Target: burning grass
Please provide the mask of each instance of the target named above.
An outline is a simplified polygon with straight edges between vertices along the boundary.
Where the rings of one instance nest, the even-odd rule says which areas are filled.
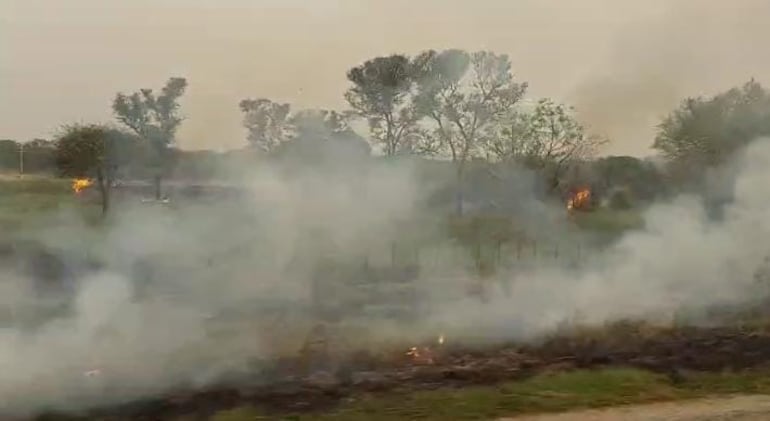
[[[272,419],[290,416],[294,419],[479,419],[524,412],[545,411],[695,397],[716,393],[770,393],[767,365],[770,360],[770,326],[765,323],[748,328],[730,327],[697,328],[691,327],[658,327],[639,323],[623,322],[599,328],[584,328],[546,338],[536,345],[507,345],[471,347],[448,341],[441,343],[434,338],[424,344],[409,346],[386,356],[354,351],[335,363],[308,368],[299,357],[264,363],[261,371],[253,373],[262,383],[177,392],[167,397],[94,412],[88,418],[173,420],[185,415],[197,419],[240,420],[267,414]]]

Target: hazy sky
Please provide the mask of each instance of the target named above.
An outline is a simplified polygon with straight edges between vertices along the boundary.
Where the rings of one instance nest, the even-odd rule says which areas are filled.
[[[189,148],[244,146],[245,140],[237,104],[244,97],[267,97],[305,107],[344,108],[345,72],[349,67],[373,56],[397,52],[411,53],[430,48],[490,49],[511,55],[517,77],[530,83],[530,96],[552,96],[575,105],[586,123],[596,131],[610,135],[615,142],[604,152],[618,154],[646,154],[656,121],[686,95],[713,93],[754,77],[769,84],[770,54],[764,44],[769,34],[770,0],[231,0],[0,0],[0,138],[26,139],[50,136],[60,124],[76,121],[111,121],[110,105],[115,93],[144,87],[159,88],[169,76],[187,76],[191,86],[182,106],[187,118],[179,135],[180,145]]]

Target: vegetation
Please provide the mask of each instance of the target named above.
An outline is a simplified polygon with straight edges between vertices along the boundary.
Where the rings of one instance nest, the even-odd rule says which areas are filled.
[[[744,145],[764,136],[770,136],[770,93],[753,79],[740,87],[734,88],[709,98],[689,98],[683,101],[681,105],[662,121],[653,145],[669,162],[671,173],[682,181],[692,181],[698,179],[706,169],[715,167],[723,163]]]
[[[148,142],[153,151],[152,157],[156,172],[154,177],[156,199],[161,199],[161,181],[169,162],[169,148],[175,143],[175,134],[183,119],[179,113],[179,100],[184,93],[187,86],[187,79],[176,77],[169,79],[159,95],[154,94],[151,89],[143,89],[130,95],[118,93],[113,101],[113,110],[117,120],[133,131],[141,138]]]
[[[372,58],[348,70],[347,110],[294,110],[290,104],[259,97],[240,101],[248,148],[224,153],[175,149],[176,133],[183,121],[179,102],[188,86],[185,78],[171,77],[158,94],[147,88],[130,94],[117,93],[112,106],[115,118],[126,130],[99,124],[67,125],[53,141],[35,140],[22,145],[12,140],[0,140],[0,166],[8,172],[23,173],[25,177],[0,179],[0,230],[5,234],[77,203],[67,179],[29,177],[31,173],[93,179],[99,192],[102,216],[111,210],[113,184],[119,179],[152,173],[156,199],[162,198],[161,181],[175,165],[179,178],[212,178],[216,169],[270,162],[285,170],[309,172],[342,165],[376,166],[380,159],[375,152],[393,160],[410,158],[423,173],[415,182],[433,186],[436,173],[436,193],[425,199],[427,210],[444,234],[467,251],[481,280],[493,278],[498,261],[483,251],[530,239],[508,204],[520,200],[507,188],[527,174],[534,178],[532,190],[545,202],[565,202],[578,186],[589,186],[591,205],[563,215],[578,228],[608,236],[645,226],[640,212],[655,199],[701,178],[706,171],[722,165],[743,146],[770,133],[770,94],[755,80],[709,98],[689,98],[662,121],[653,145],[666,163],[662,166],[630,156],[595,158],[599,147],[606,141],[591,134],[580,124],[570,106],[540,97],[530,109],[521,104],[529,85],[515,78],[509,56],[487,51],[450,50],[426,51],[412,57],[399,54]],[[674,384],[666,377],[628,368],[541,375],[527,381],[459,390],[405,391],[377,396],[361,395],[326,414],[298,415],[292,419],[480,419],[520,413],[705,396],[712,393],[753,392],[770,393],[770,381],[758,373],[694,374],[685,382]],[[216,420],[257,419],[261,408],[242,408],[218,414]],[[368,140],[354,130],[359,119],[366,123]],[[339,262],[332,262],[332,277],[342,273]],[[417,225],[408,220],[403,227]]]
[[[131,135],[123,131],[105,126],[95,125],[72,125],[64,128],[63,132],[56,141],[56,164],[61,174],[68,177],[94,179],[101,197],[102,209],[102,215],[106,214],[110,206],[111,191],[121,165],[125,164],[126,157],[131,155],[126,152],[135,147],[139,142]]]
[[[153,177],[156,198],[160,198],[160,177],[172,174],[183,179],[211,179],[223,168],[248,167],[263,159],[286,164],[286,170],[312,173],[322,166],[333,170],[342,158],[348,165],[375,165],[374,151],[399,160],[406,153],[424,170],[416,182],[440,187],[424,199],[439,221],[451,208],[456,217],[449,221],[446,233],[465,247],[480,273],[494,274],[494,262],[484,256],[483,249],[499,249],[503,243],[525,241],[527,232],[516,225],[515,196],[510,196],[509,183],[519,183],[522,171],[534,175],[533,192],[544,200],[567,202],[578,186],[591,190],[591,210],[573,213],[572,220],[577,227],[613,238],[623,231],[644,227],[641,211],[649,203],[695,180],[705,169],[720,165],[739,147],[770,132],[770,94],[755,80],[709,98],[690,98],[663,120],[653,146],[660,151],[666,165],[627,156],[594,157],[605,140],[587,133],[568,106],[542,97],[530,108],[521,104],[528,83],[515,81],[509,57],[488,51],[470,52],[453,49],[441,51],[426,51],[414,56],[394,55],[373,58],[351,68],[346,75],[351,84],[344,96],[351,108],[343,111],[312,109],[293,111],[291,105],[262,98],[240,101],[249,148],[222,153],[211,151],[186,151],[174,148],[175,132],[183,121],[179,101],[188,86],[185,78],[170,78],[158,94],[147,88],[131,94],[117,94],[113,104],[114,116],[131,134],[109,126],[84,124],[68,126],[54,141],[38,140],[24,144],[23,156],[20,144],[10,140],[0,141],[0,167],[11,173],[23,169],[25,174],[57,174],[62,176],[93,178],[101,196],[102,214],[110,209],[110,189],[116,179]],[[354,130],[356,119],[366,120],[370,143]]]
[[[418,419],[431,420],[485,420],[527,413],[556,412],[569,410],[661,401],[688,399],[735,393],[770,394],[770,381],[765,371],[726,373],[690,373],[686,381],[674,384],[667,377],[640,370],[618,368],[589,371],[575,371],[541,375],[526,381],[506,383],[500,385],[458,389],[444,389],[429,391],[393,393],[383,396],[360,395],[328,413],[318,414],[299,414],[283,417],[283,419],[303,420],[308,419],[345,421]],[[216,421],[241,421],[259,419],[276,419],[275,414],[268,415],[257,408],[243,407],[218,413],[212,419]]]

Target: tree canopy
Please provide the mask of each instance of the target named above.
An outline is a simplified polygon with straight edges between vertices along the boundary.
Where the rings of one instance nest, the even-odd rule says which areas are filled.
[[[152,89],[142,89],[129,95],[121,93],[117,94],[113,102],[113,111],[116,119],[152,146],[157,173],[155,177],[156,191],[156,198],[159,199],[161,194],[160,185],[162,174],[167,168],[169,157],[169,148],[175,144],[175,135],[184,118],[180,115],[180,106],[179,101],[188,86],[185,78],[177,77],[171,77],[157,95]]]
[[[686,99],[660,123],[653,145],[682,176],[689,177],[701,175],[704,169],[721,164],[738,149],[757,138],[770,135],[770,93],[753,79],[741,86],[707,98],[699,97]]]
[[[404,55],[397,54],[383,57],[376,57],[350,69],[347,74],[347,78],[353,85],[345,94],[345,98],[355,114],[367,120],[372,139],[382,146],[384,153],[388,155],[415,151],[421,132],[418,123],[421,117],[414,103],[415,83],[422,71],[423,64],[419,59],[413,60]]]
[[[138,141],[135,136],[120,130],[102,125],[91,124],[87,125],[72,125],[64,127],[56,142],[56,149],[55,158],[57,167],[62,175],[70,177],[95,179],[102,197],[102,208],[104,214],[108,211],[110,204],[110,191],[120,166],[125,165],[130,158],[129,150]]]

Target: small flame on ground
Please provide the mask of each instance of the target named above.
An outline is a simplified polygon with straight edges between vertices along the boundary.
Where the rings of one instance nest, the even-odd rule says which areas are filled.
[[[439,345],[443,345],[445,341],[445,338],[443,334],[441,334],[440,336],[439,334],[438,343]]]
[[[86,188],[90,187],[93,183],[91,180],[83,178],[77,178],[79,179],[74,179],[72,183],[72,188],[75,193],[78,194]]]
[[[418,348],[420,347],[411,347],[406,355],[412,358],[415,363],[424,364],[432,364],[434,363],[431,350],[426,347]]]

